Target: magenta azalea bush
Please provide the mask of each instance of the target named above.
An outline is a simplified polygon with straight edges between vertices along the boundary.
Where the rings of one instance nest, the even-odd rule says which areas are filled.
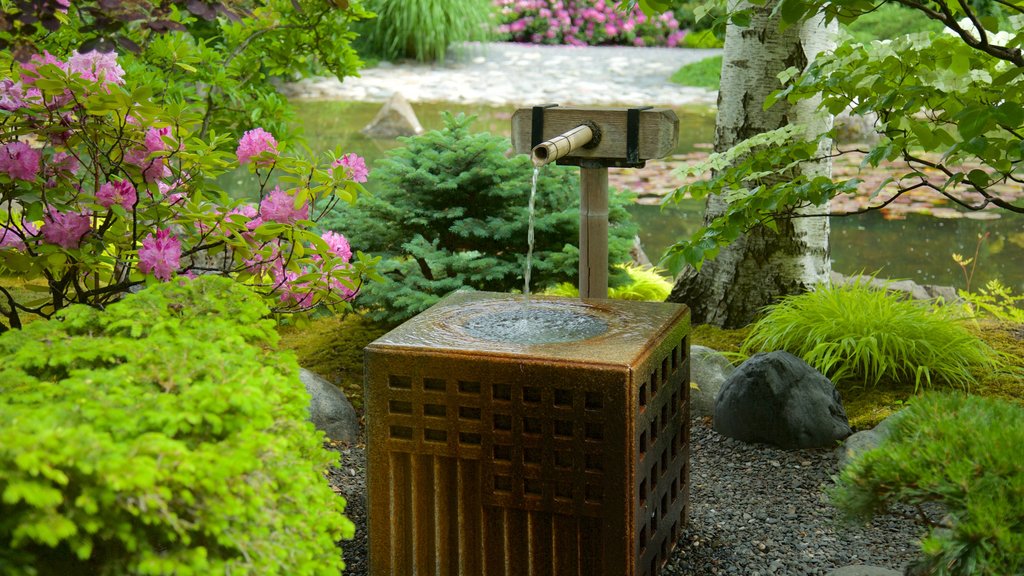
[[[688,32],[681,27],[679,14],[669,11],[654,17],[645,16],[636,6],[628,12],[618,11],[615,0],[495,0],[500,10],[501,23],[498,31],[512,41],[541,44],[590,45],[666,46],[673,47],[680,45]]]
[[[139,285],[204,274],[227,275],[253,288],[276,311],[305,311],[317,306],[346,307],[365,279],[375,277],[373,259],[352,250],[344,236],[333,231],[320,236],[309,229],[339,201],[355,202],[367,177],[365,161],[353,154],[317,159],[286,155],[273,135],[259,126],[248,131],[237,141],[223,135],[199,138],[202,117],[185,106],[157,102],[150,90],[132,85],[113,53],[73,53],[65,60],[47,52],[3,67],[11,73],[0,81],[0,318],[0,330],[20,327],[24,314],[48,318],[72,302],[102,307]],[[256,202],[233,201],[216,186],[215,177],[242,164],[257,175],[258,189],[249,191]],[[13,277],[39,291],[14,290],[4,279]],[[280,185],[268,188],[272,173]]]

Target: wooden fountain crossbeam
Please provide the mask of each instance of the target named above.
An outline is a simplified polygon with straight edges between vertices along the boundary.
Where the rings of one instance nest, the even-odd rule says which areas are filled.
[[[561,165],[572,165],[581,167],[581,191],[579,289],[581,298],[608,298],[608,167],[643,167],[648,159],[659,158],[669,155],[675,148],[679,133],[679,121],[673,110],[665,108],[593,108],[546,105],[516,110],[512,118],[512,144],[515,152],[531,154],[535,165],[540,166],[555,161]]]

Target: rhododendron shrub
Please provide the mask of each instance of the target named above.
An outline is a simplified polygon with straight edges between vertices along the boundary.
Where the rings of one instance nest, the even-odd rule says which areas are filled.
[[[681,44],[687,32],[681,24],[685,11],[670,12],[648,17],[637,6],[623,11],[615,0],[494,0],[500,10],[501,20],[499,31],[513,41],[538,44],[659,46],[677,47]]]
[[[235,278],[261,294],[274,311],[305,311],[317,306],[347,307],[365,279],[374,277],[374,260],[352,249],[341,233],[329,232],[322,237],[310,231],[316,220],[338,202],[355,202],[366,178],[364,161],[354,154],[316,158],[291,156],[269,131],[259,127],[248,130],[239,140],[225,136],[199,138],[202,119],[188,107],[156,102],[148,88],[135,86],[119,65],[115,54],[73,53],[66,62],[50,52],[29,59],[25,64],[10,63],[11,76],[0,81],[7,96],[0,114],[0,314],[7,321],[0,328],[19,327],[24,314],[46,317],[74,302],[103,307],[137,286],[170,280],[176,277],[215,274]],[[241,164],[256,174],[258,184],[245,201],[233,201],[216,186],[215,177]],[[10,289],[10,277],[44,288],[29,299]],[[272,174],[280,184],[269,190]]]

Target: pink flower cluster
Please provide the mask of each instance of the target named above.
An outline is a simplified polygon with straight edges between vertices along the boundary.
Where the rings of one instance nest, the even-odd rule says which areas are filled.
[[[61,212],[53,210],[44,215],[44,223],[41,229],[41,233],[45,242],[68,249],[78,248],[83,238],[91,229],[90,214],[84,210],[78,213],[70,212]]]
[[[144,238],[141,247],[138,252],[139,264],[139,270],[146,275],[152,273],[156,278],[167,281],[177,272],[180,265],[181,247],[180,240],[173,236],[169,229],[159,229],[155,236],[151,233]]]
[[[352,253],[349,243],[343,235],[328,230],[320,237],[327,243],[331,255],[341,261],[327,269],[324,260],[317,255],[313,259],[319,268],[321,279],[334,293],[339,295],[346,300],[350,300],[356,296],[356,291],[345,284],[340,278],[348,276],[345,272],[348,268]],[[278,263],[273,267],[273,277],[281,291],[280,299],[282,303],[288,305],[293,303],[300,308],[311,308],[314,304],[315,293],[310,283],[296,281],[300,274],[293,271],[285,271],[279,263],[280,255],[275,254]],[[303,275],[310,273],[308,269],[302,271]]]
[[[276,157],[278,153],[277,148],[278,144],[274,136],[262,128],[255,128],[244,133],[236,150],[236,154],[239,164],[246,164],[254,158],[258,158],[257,165],[272,165],[274,160],[271,156]]]
[[[27,238],[32,238],[38,235],[39,231],[35,225],[29,221],[24,221],[20,228],[15,222],[11,221],[6,223],[0,223],[0,250],[5,249],[10,249],[23,251],[27,248],[24,240]]]
[[[333,176],[333,168],[344,167],[347,178],[359,183],[367,182],[369,172],[363,158],[354,153],[349,153],[334,161],[330,170]]]
[[[667,12],[657,17],[649,18],[636,6],[626,14],[618,10],[613,0],[493,0],[500,9],[502,23],[498,31],[506,35],[513,41],[539,44],[596,45],[678,46],[686,34],[674,12]]]
[[[126,152],[125,161],[141,168],[144,181],[148,183],[156,182],[162,178],[167,178],[172,175],[170,169],[166,166],[166,156],[151,156],[155,153],[171,149],[166,140],[171,137],[171,127],[158,128],[152,127],[147,130],[143,140],[143,147]],[[178,150],[182,146],[178,144]]]
[[[0,148],[0,172],[8,174],[12,179],[32,181],[40,171],[41,161],[41,154],[26,143],[18,141],[4,143]]]
[[[124,83],[123,77],[124,71],[117,62],[117,54],[113,52],[105,53],[93,50],[83,54],[76,51],[69,59],[67,65],[69,70],[80,75],[85,79],[105,84],[110,83],[120,85]]]
[[[304,202],[296,208],[296,198],[277,187],[260,202],[259,214],[263,221],[271,221],[286,224],[293,224],[301,220],[307,220],[309,215],[309,202]]]
[[[134,186],[129,180],[117,180],[115,181],[107,182],[100,186],[96,193],[97,203],[104,207],[109,208],[115,204],[121,205],[125,210],[130,210],[137,200],[137,194]]]

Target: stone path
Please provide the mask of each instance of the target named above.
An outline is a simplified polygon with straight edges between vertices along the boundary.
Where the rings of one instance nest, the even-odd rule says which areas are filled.
[[[715,104],[717,92],[701,88],[683,87],[670,82],[669,77],[682,65],[719,54],[721,50],[668,48],[543,46],[511,43],[465,44],[454,48],[445,64],[391,63],[383,62],[376,67],[362,70],[360,77],[350,77],[341,82],[334,78],[311,78],[287,85],[285,93],[294,98],[351,100],[356,101],[385,101],[397,90],[410,102],[439,101],[469,104],[504,105],[533,105],[551,102],[567,105],[642,105],[679,106],[689,104]]]

